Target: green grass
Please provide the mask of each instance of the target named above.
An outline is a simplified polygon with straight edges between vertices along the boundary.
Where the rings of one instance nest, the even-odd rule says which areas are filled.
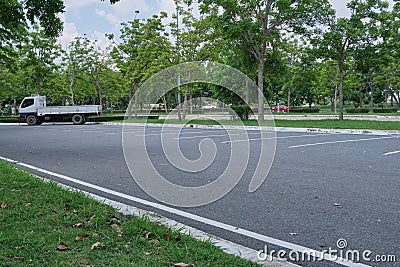
[[[306,128],[314,128],[337,129],[359,129],[382,130],[400,130],[400,121],[394,121],[396,122],[388,121],[383,121],[361,120],[345,120],[341,121],[337,120],[275,120],[275,127],[283,127]]]
[[[320,120],[284,120],[274,119],[275,127],[312,128],[337,129],[360,129],[383,130],[400,130],[400,121],[383,121],[361,120],[346,120],[340,121],[336,119]],[[212,120],[193,120],[189,121],[167,120],[151,120],[151,119],[146,122],[149,123],[154,123],[181,124],[189,124],[212,125],[216,125],[220,123]],[[257,126],[258,122],[255,120],[250,120],[242,122],[245,126]],[[238,121],[224,120],[226,121],[219,121],[224,125],[240,125]],[[130,120],[126,122],[137,123],[143,123],[147,120]],[[270,126],[273,124],[271,122],[267,122],[262,126]]]
[[[159,224],[150,222],[147,218],[128,218],[119,216],[115,209],[93,200],[78,192],[71,192],[60,188],[54,183],[47,183],[22,170],[18,169],[11,164],[0,161],[0,262],[2,266],[157,266],[167,266],[182,262],[199,266],[257,266],[257,265],[232,255],[225,254],[221,249],[214,246],[208,241],[201,242],[187,235],[181,235],[180,241],[178,232]],[[97,242],[101,242],[102,246],[91,248]],[[61,241],[66,246],[60,247]],[[77,236],[83,239],[77,241]],[[79,228],[76,224],[82,224]]]

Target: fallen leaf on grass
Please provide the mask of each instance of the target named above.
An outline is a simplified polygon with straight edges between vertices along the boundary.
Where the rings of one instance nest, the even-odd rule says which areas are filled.
[[[1,208],[4,209],[7,207],[7,203],[5,202],[4,201],[1,205]]]
[[[178,236],[175,240],[178,241],[182,240],[181,239],[181,235],[179,233]]]
[[[96,215],[94,215],[87,219],[87,223],[88,221],[90,224],[91,220],[93,220]]]
[[[60,243],[57,248],[57,250],[61,251],[65,251],[70,250],[66,245],[64,242],[60,242]]]
[[[81,213],[82,212],[78,212],[78,211],[74,209],[73,212],[74,215],[77,215]]]
[[[159,243],[159,241],[154,239],[150,240],[149,239],[149,243],[155,243],[155,244]]]
[[[57,221],[53,218],[50,219],[50,220],[55,223]]]
[[[118,233],[117,236],[119,237],[123,237],[123,233]]]
[[[122,231],[122,229],[116,224],[112,224],[111,227],[119,233],[123,232]]]
[[[152,232],[147,232],[145,235],[146,240],[150,239],[149,238],[152,234]]]
[[[104,246],[102,242],[97,242],[93,244],[92,243],[91,250],[92,250],[98,247],[103,247]]]
[[[25,204],[25,206],[30,206],[32,204],[28,202],[28,203]]]
[[[16,256],[12,259],[17,260],[24,260],[24,257],[18,256]]]
[[[165,231],[165,236],[168,241],[170,240],[170,236],[168,230]]]
[[[143,252],[145,256],[146,255],[151,255],[153,253],[149,252]]]
[[[22,249],[26,246],[18,246],[16,247],[14,248],[16,249]]]
[[[75,224],[74,223],[73,227],[80,227],[84,224],[80,222]]]
[[[87,234],[82,234],[81,236],[77,236],[75,239],[76,241],[80,241],[84,239],[84,238],[88,238],[90,236]]]
[[[67,203],[65,205],[65,210],[68,211],[70,210],[70,205],[71,204]]]

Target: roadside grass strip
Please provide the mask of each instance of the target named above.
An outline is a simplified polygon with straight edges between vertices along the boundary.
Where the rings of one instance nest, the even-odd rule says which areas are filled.
[[[237,256],[226,254],[221,248],[214,246],[210,240],[199,241],[192,237],[159,223],[150,222],[149,217],[124,217],[113,208],[88,197],[82,192],[63,189],[54,182],[47,182],[25,171],[18,168],[13,164],[0,161],[0,262],[5,266],[182,266],[260,266],[255,263],[243,259]]]

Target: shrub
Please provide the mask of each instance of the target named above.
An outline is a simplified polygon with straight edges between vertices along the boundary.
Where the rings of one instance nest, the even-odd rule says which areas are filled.
[[[367,108],[349,108],[345,110],[347,111],[345,112],[353,114],[368,113],[369,111],[369,109]]]
[[[250,115],[253,113],[250,107],[246,105],[242,105],[238,106],[231,106],[230,115],[235,119],[239,119],[243,121],[246,120],[248,120]]]
[[[316,108],[290,108],[289,112],[298,113],[319,113],[320,109]]]
[[[395,113],[399,110],[395,108],[386,109],[382,108],[378,109],[373,109],[373,112],[376,113]]]

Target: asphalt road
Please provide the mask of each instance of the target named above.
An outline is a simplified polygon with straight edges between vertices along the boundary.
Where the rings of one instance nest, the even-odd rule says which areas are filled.
[[[195,208],[176,208],[186,212],[282,241],[320,251],[337,248],[337,240],[344,239],[348,242],[344,250],[372,251],[368,256],[372,261],[360,260],[365,264],[373,266],[398,266],[400,258],[400,136],[384,136],[278,132],[275,160],[267,178],[257,191],[249,194],[248,189],[252,171],[256,168],[257,157],[251,159],[243,177],[234,189],[216,202]],[[10,125],[0,127],[0,156],[23,162],[47,170],[149,201],[157,202],[140,188],[132,178],[125,162],[122,146],[122,127],[118,125],[95,125],[45,124],[40,126]],[[156,169],[165,174],[171,182],[185,186],[197,186],[209,183],[221,173],[229,160],[229,138],[223,129],[184,129],[181,134],[180,147],[186,157],[193,160],[201,156],[197,144],[206,137],[212,139],[217,147],[216,159],[209,168],[199,173],[189,174],[178,170],[168,164],[167,158],[163,155],[159,127],[150,127],[146,129],[148,151]],[[103,196],[153,211],[207,232],[257,250],[264,249],[266,244],[269,250],[280,250],[282,246],[267,243],[255,238],[235,233],[188,218],[179,216],[79,185],[64,181],[46,174],[39,174]],[[303,266],[341,266],[333,262],[294,261]],[[260,134],[255,131],[248,131],[253,154],[257,155],[257,144]],[[396,256],[397,262],[377,262],[378,258],[391,257]],[[143,133],[141,126],[132,129],[138,136]]]

